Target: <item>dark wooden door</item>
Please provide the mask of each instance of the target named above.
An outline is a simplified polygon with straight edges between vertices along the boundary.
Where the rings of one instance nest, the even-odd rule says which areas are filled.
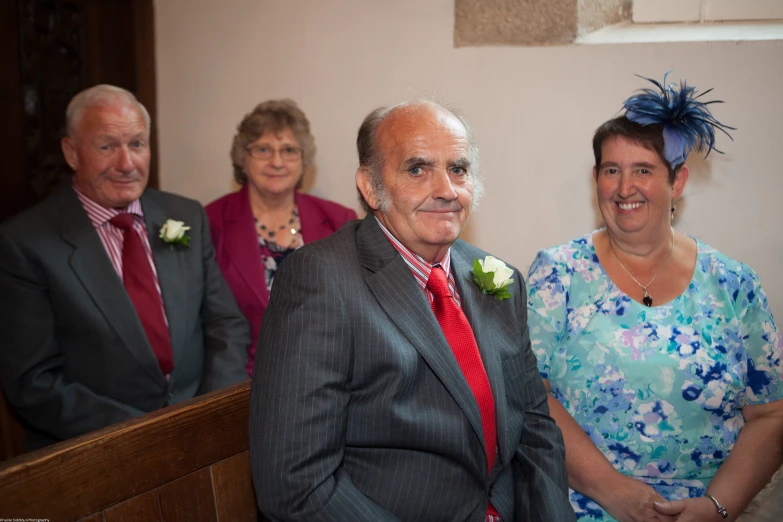
[[[61,154],[59,142],[63,134],[65,109],[69,100],[80,90],[99,83],[108,83],[128,89],[147,107],[153,122],[150,186],[158,187],[155,123],[156,119],[153,0],[1,0],[0,5],[0,70],[4,79],[0,84],[2,110],[5,115],[0,124],[0,144],[3,161],[0,183],[0,222],[21,211],[50,194],[63,182],[70,180],[70,171]]]

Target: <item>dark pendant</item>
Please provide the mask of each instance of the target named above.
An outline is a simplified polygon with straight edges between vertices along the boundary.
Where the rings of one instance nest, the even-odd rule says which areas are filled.
[[[651,307],[653,303],[653,299],[648,295],[645,295],[642,300],[643,304],[647,306],[647,307]]]

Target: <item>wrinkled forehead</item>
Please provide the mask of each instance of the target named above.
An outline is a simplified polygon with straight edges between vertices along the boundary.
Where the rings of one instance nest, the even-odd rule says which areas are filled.
[[[127,103],[101,103],[84,108],[75,126],[75,135],[83,137],[87,137],[97,134],[120,134],[147,135],[147,127],[145,119],[140,109],[135,104]]]
[[[468,156],[470,147],[467,130],[459,119],[446,109],[428,104],[402,107],[389,114],[380,125],[378,131],[379,147],[386,158],[390,154],[412,155],[427,151]]]

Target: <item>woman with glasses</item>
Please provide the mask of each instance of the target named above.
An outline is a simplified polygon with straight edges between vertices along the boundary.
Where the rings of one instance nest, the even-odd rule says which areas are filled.
[[[224,196],[206,206],[218,263],[251,327],[252,340],[248,350],[247,374],[252,375],[256,341],[277,268],[287,255],[305,244],[328,236],[348,221],[358,217],[354,211],[335,203],[299,192],[304,174],[313,164],[315,146],[308,119],[292,99],[266,101],[260,104],[240,122],[232,143],[231,154],[235,179],[242,186],[239,191]]]

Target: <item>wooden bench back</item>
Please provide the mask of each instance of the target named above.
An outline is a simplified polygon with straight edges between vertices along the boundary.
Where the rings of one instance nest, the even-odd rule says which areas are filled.
[[[20,422],[8,403],[1,388],[0,390],[0,462],[2,462],[24,453],[25,441],[25,435],[24,430]]]
[[[250,474],[248,452],[249,381],[46,448],[23,455],[0,465],[0,518],[34,518],[55,521],[121,522],[172,521],[256,521],[258,517]]]
[[[248,451],[249,381],[105,429],[18,457],[0,465],[0,519],[46,519],[50,521],[115,522],[239,522],[264,520],[257,512],[250,474]],[[738,522],[778,522],[783,519],[783,469],[775,480],[754,501]]]

